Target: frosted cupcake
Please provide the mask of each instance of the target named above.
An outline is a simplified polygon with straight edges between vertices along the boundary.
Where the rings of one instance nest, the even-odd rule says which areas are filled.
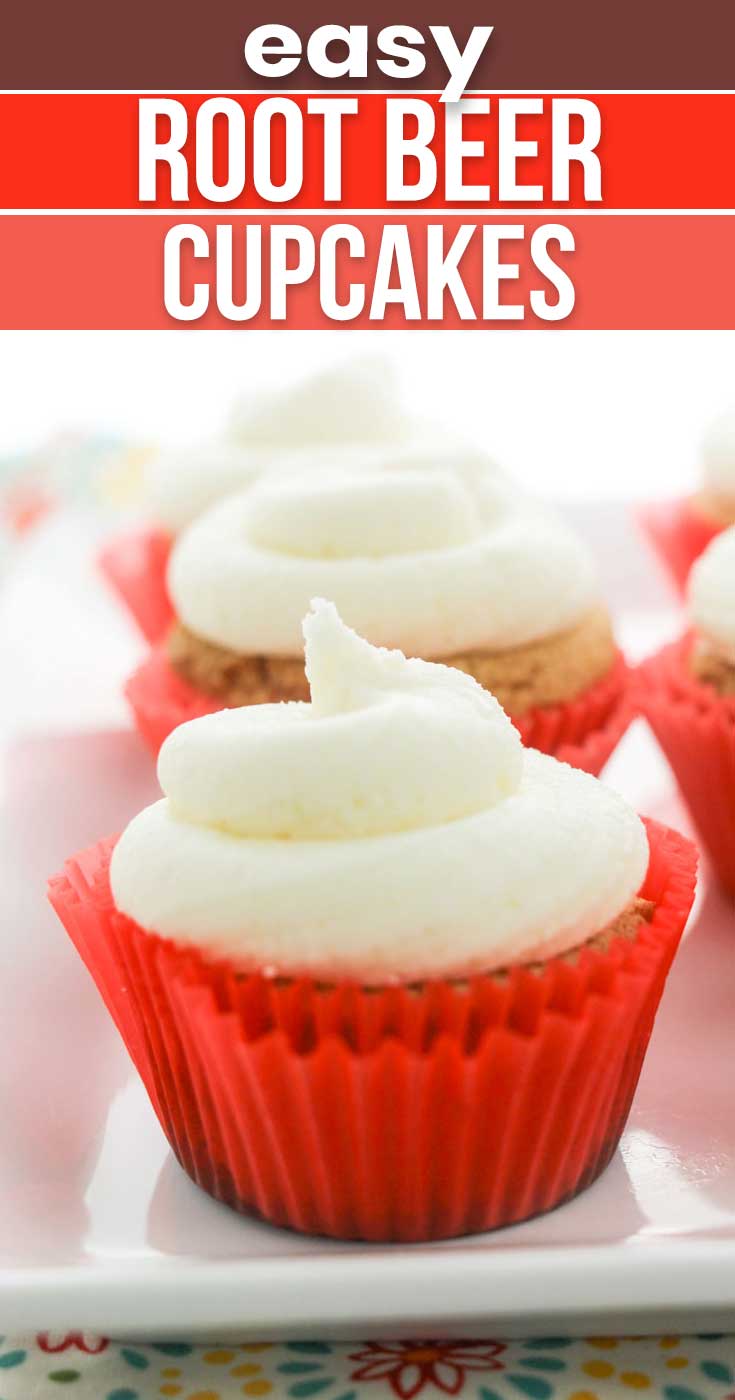
[[[212,504],[254,482],[266,471],[301,468],[298,458],[318,460],[332,453],[370,459],[371,451],[388,446],[397,451],[423,436],[423,431],[405,410],[391,366],[378,356],[353,357],[274,391],[245,394],[234,408],[227,435],[190,448],[162,453],[150,462],[146,475],[145,510],[150,524],[111,541],[100,556],[101,569],[149,642],[156,643],[166,634],[173,617],[166,581],[166,569],[173,539]]]
[[[176,618],[166,642],[130,680],[128,694],[140,729],[155,751],[176,724],[218,708],[308,696],[301,648],[300,621],[312,595],[332,596],[348,622],[374,643],[443,662],[467,672],[498,697],[528,743],[597,774],[628,724],[628,672],[615,640],[589,551],[562,521],[528,502],[476,454],[455,449],[449,471],[443,451],[408,449],[363,466],[350,459],[340,468],[271,476],[213,508],[180,536],[171,555],[167,580]]]
[[[670,570],[678,586],[684,591],[692,564],[712,540],[724,529],[735,524],[735,408],[720,415],[712,422],[703,439],[701,451],[701,485],[698,491],[686,499],[659,503],[648,507],[640,514],[647,533]]]
[[[527,749],[494,698],[465,673],[373,648],[343,625],[331,604],[317,603],[304,625],[311,701],[226,710],[182,726],[165,743],[158,763],[164,798],[134,819],[121,837],[77,856],[51,884],[51,900],[103,993],[179,1161],[200,1186],[229,1205],[301,1231],[368,1240],[421,1240],[489,1229],[550,1209],[592,1182],[613,1154],[626,1118],[666,976],[693,898],[695,857],[690,843],[654,823],[643,824],[623,800],[592,777]]]
[[[641,668],[640,706],[669,760],[720,881],[731,894],[735,894],[735,527],[730,527],[713,540],[694,565],[689,578],[688,602],[691,630],[680,640],[665,648]]]

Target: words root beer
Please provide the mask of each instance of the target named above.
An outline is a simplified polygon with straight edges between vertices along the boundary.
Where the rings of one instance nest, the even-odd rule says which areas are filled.
[[[582,179],[585,203],[601,200],[601,166],[597,151],[601,133],[600,112],[594,102],[580,97],[471,97],[439,109],[431,101],[414,96],[386,98],[382,126],[385,196],[389,201],[421,202],[439,191],[446,202],[538,204],[569,200],[571,171],[576,167]],[[167,182],[172,202],[186,202],[195,197],[217,204],[232,203],[248,192],[277,205],[287,203],[301,194],[305,176],[305,148],[312,149],[310,128],[316,128],[321,153],[321,198],[333,203],[342,200],[344,166],[352,157],[350,129],[360,114],[359,97],[326,95],[299,100],[282,96],[260,99],[249,116],[237,98],[225,96],[206,99],[192,115],[183,102],[169,98],[143,98],[139,105],[139,200],[150,203],[161,197],[161,179]],[[551,162],[544,159],[544,137],[549,133]]]

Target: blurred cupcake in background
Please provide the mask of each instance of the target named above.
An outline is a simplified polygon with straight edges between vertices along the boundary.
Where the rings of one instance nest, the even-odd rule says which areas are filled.
[[[704,439],[702,447],[702,488],[693,499],[692,505],[705,521],[715,529],[723,529],[735,524],[735,409],[731,409],[713,421]]]
[[[72,860],[51,883],[51,900],[113,1015],[175,1154],[197,1184],[228,1205],[297,1230],[349,1239],[421,1241],[494,1228],[550,1209],[591,1183],[611,1159],[625,1124],[668,970],[693,901],[696,859],[691,843],[653,822],[643,823],[623,799],[590,776],[525,748],[497,701],[466,674],[372,647],[344,626],[332,604],[316,601],[304,623],[310,702],[233,708],[181,726],[165,743],[158,763],[164,798],[138,815],[117,842],[104,842]]]
[[[691,628],[681,639],[663,649],[640,668],[639,704],[669,761],[720,881],[729,893],[735,895],[735,527],[729,527],[712,541],[691,569],[688,587],[688,606]]]
[[[294,382],[282,390],[269,393],[252,390],[243,393],[231,409],[227,430],[228,439],[242,449],[273,458],[286,451],[369,446],[407,440],[417,432],[417,423],[409,414],[400,391],[393,365],[376,353],[350,356]]]
[[[652,503],[639,512],[644,530],[665,563],[679,588],[684,591],[692,565],[709,543],[724,529],[735,524],[735,409],[730,409],[713,420],[702,440],[700,458],[701,485],[697,492],[685,499]]]
[[[170,557],[167,580],[176,618],[166,640],[131,678],[127,692],[140,729],[155,752],[177,723],[220,708],[306,698],[307,692],[299,624],[312,595],[332,596],[347,621],[374,643],[447,664],[467,672],[500,699],[527,743],[597,774],[629,723],[628,670],[615,639],[592,559],[584,544],[561,520],[521,495],[476,450],[442,445],[432,450],[409,446],[368,462],[352,459],[299,473],[268,474],[250,488],[213,507],[180,535]]]
[[[319,460],[321,454],[366,454],[390,444],[397,448],[430,433],[406,412],[391,365],[378,356],[353,357],[276,390],[248,393],[235,404],[226,433],[200,445],[158,453],[147,464],[142,492],[148,524],[111,540],[100,554],[101,569],[149,642],[155,643],[164,636],[174,616],[166,585],[166,569],[173,539],[213,503],[257,480],[264,472],[280,468],[298,471],[301,459]]]

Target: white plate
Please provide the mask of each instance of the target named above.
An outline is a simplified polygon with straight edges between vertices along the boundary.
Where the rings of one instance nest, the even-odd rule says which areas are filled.
[[[735,1091],[732,1072],[735,947],[734,914],[704,876],[697,909],[670,981],[622,1147],[603,1177],[579,1199],[536,1221],[488,1236],[422,1247],[359,1247],[301,1238],[240,1217],[202,1195],[177,1166],[91,982],[44,900],[45,879],[73,851],[118,828],[156,792],[151,762],[126,724],[116,688],[141,647],[95,578],[90,563],[94,522],[75,515],[54,521],[38,537],[0,599],[0,655],[4,733],[0,857],[3,938],[0,944],[0,1203],[0,1311],[5,1329],[89,1329],[144,1338],[404,1335],[431,1332],[474,1335],[731,1326],[735,1309]],[[618,508],[580,515],[580,524],[594,536],[625,639],[639,652],[677,624],[662,576]],[[607,774],[644,812],[687,826],[666,767],[641,724],[629,734]]]

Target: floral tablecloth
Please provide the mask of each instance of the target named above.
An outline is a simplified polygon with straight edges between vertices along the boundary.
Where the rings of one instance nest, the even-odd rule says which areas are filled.
[[[40,1335],[4,1337],[0,1346],[0,1400],[158,1400],[232,1400],[236,1397],[270,1397],[274,1400],[432,1400],[461,1395],[469,1400],[615,1400],[645,1392],[653,1400],[735,1400],[735,1337],[721,1334],[622,1339],[595,1336],[582,1340],[542,1338],[508,1342],[443,1340],[371,1341],[339,1344],[321,1341],[195,1345],[180,1342],[149,1344],[115,1342],[81,1333]]]

